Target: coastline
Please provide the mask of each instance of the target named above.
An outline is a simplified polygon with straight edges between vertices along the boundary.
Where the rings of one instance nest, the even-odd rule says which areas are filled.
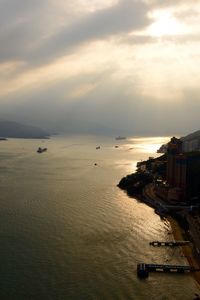
[[[185,237],[189,235],[188,234],[187,230],[183,228],[178,220],[167,211],[165,209],[165,205],[166,205],[165,201],[161,199],[155,194],[154,190],[154,186],[151,182],[150,184],[145,184],[143,187],[142,191],[140,193],[132,194],[128,193],[129,196],[134,198],[143,203],[154,209],[155,213],[159,215],[160,217],[161,218],[166,219],[169,223],[170,224],[174,240],[184,240],[189,239]],[[200,269],[200,263],[199,259],[195,256],[195,245],[193,239],[190,238],[191,243],[187,245],[181,246],[180,246],[183,254],[184,256],[187,260],[189,265],[198,269]],[[198,272],[192,272],[191,275],[195,280],[197,284],[199,289],[200,289],[200,272],[196,271]],[[123,187],[123,188],[118,185],[121,188],[127,192],[127,189]]]
[[[156,213],[157,213],[162,219],[163,215],[162,211],[159,210],[159,206],[163,204],[163,201],[155,195],[153,186],[154,185],[151,184],[144,186],[143,193],[144,202],[142,198],[139,199],[142,201],[146,204],[154,208]],[[170,224],[172,231],[173,236],[175,240],[185,240],[186,235],[188,235],[188,233],[181,226],[178,221],[173,217],[169,215],[165,215],[164,217],[167,219]],[[200,269],[200,261],[195,257],[194,250],[194,244],[191,240],[191,243],[187,245],[181,246],[180,245],[183,254],[187,260],[190,266]],[[190,274],[193,276],[197,283],[200,290],[200,272],[194,272]]]
[[[192,266],[196,268],[200,268],[200,263],[198,259],[194,256],[194,252],[193,250],[194,246],[193,243],[188,244],[190,245],[186,245],[181,247],[183,254],[187,260],[190,266]],[[167,219],[169,221],[172,231],[173,236],[175,240],[184,240],[184,237],[186,233],[175,219],[170,216],[168,216]],[[200,289],[200,272],[194,272],[190,274],[194,277],[194,278],[198,284],[198,285]]]
[[[147,205],[155,209],[155,213],[157,213],[162,219],[163,215],[158,208],[160,204],[160,199],[153,193],[152,186],[150,185],[146,185],[143,191],[143,197],[138,197],[137,199],[141,201]],[[176,219],[169,215],[167,215],[163,217],[165,217],[169,223],[171,227],[174,240],[185,240],[185,237],[188,233],[184,230]],[[192,241],[189,245],[180,246],[183,254],[184,256],[187,260],[190,266],[200,269],[200,261],[195,257],[194,250],[194,245]],[[198,285],[198,286],[200,290],[200,272],[195,272],[191,273],[191,275],[196,281]]]

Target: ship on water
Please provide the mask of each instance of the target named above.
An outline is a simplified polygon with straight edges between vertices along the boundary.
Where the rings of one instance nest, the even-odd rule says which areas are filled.
[[[127,138],[124,136],[118,136],[114,139],[119,140],[125,140]]]
[[[37,153],[42,153],[47,151],[47,148],[43,148],[39,147],[37,150]]]

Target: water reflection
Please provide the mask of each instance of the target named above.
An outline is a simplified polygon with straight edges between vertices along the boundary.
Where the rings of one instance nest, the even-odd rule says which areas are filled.
[[[161,145],[167,143],[170,139],[170,137],[145,137],[139,138],[138,137],[130,139],[132,145],[134,145],[134,148],[138,150],[141,150],[141,152],[148,153],[156,153],[158,149],[159,149]]]
[[[149,156],[157,157],[161,155],[156,151],[161,147],[159,146],[166,143],[171,139],[168,137],[134,137],[124,141],[122,141],[116,154],[118,154],[117,167],[123,169],[125,173],[124,175],[135,172],[136,170],[136,166],[138,161],[142,161],[148,159]]]
[[[172,255],[169,249],[163,248],[159,250],[150,248],[149,241],[171,239],[167,232],[166,226],[154,212],[152,208],[128,196],[116,186],[121,178],[134,171],[137,161],[147,159],[152,153],[147,152],[149,145],[163,144],[169,138],[134,138],[123,141],[118,141],[119,149],[115,149],[115,142],[109,138],[71,137],[57,137],[47,141],[48,152],[44,155],[38,156],[35,150],[38,146],[38,141],[32,140],[9,140],[0,147],[0,192],[0,234],[2,241],[0,249],[1,261],[1,282],[0,299],[57,299],[61,300],[92,299],[126,300],[143,299],[180,299],[189,300],[198,290],[192,277],[178,276],[174,277],[170,275],[152,274],[146,282],[138,280],[136,272],[136,266],[138,262],[164,262],[171,259]],[[178,264],[183,259],[173,255],[173,262]],[[101,150],[96,152],[96,145],[101,145]],[[93,167],[96,161],[99,167]]]

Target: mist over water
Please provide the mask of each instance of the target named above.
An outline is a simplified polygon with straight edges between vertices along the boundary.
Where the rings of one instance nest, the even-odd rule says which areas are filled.
[[[166,221],[162,221],[158,215],[150,208],[134,199],[130,198],[116,186],[122,177],[133,172],[137,161],[156,155],[154,150],[168,139],[162,138],[133,138],[126,140],[117,141],[113,138],[88,136],[58,136],[45,141],[12,139],[0,143],[0,236],[1,280],[0,299],[76,299],[80,300],[91,299],[191,299],[198,290],[197,284],[190,275],[150,274],[150,278],[143,282],[137,278],[136,269],[136,264],[140,262],[153,263],[173,263],[188,264],[180,250],[150,248],[149,242],[153,240],[169,240],[173,237],[168,234],[170,227]],[[36,154],[38,146],[47,147],[48,151],[42,154]],[[100,149],[95,148],[100,145]]]

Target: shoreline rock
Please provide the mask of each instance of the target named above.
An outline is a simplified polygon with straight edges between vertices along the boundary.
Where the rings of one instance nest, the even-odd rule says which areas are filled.
[[[126,191],[129,196],[133,196],[142,195],[143,188],[148,184],[152,182],[153,181],[153,177],[151,174],[142,172],[137,172],[126,176],[121,179],[117,186],[122,189]]]

